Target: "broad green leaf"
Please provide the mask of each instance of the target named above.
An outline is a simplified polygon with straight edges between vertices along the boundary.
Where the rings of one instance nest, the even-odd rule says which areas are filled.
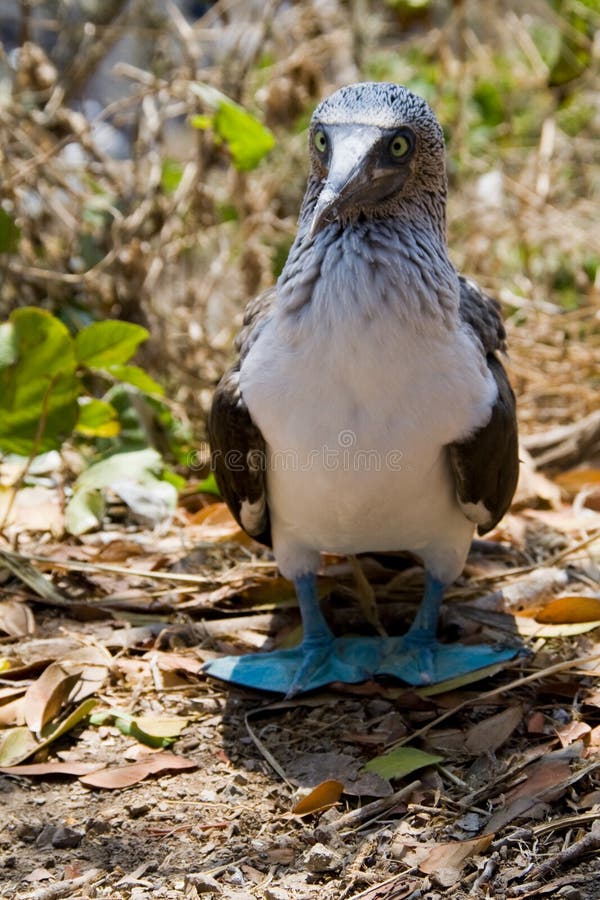
[[[139,344],[147,339],[149,335],[147,330],[141,326],[134,324],[117,320],[107,320],[100,322],[96,322],[88,326],[78,333],[75,338],[75,351],[78,362],[90,368],[103,368],[116,364],[125,364],[136,351]]]
[[[13,311],[8,323],[3,324],[0,343],[0,448],[2,452],[28,456],[34,450],[39,454],[59,447],[72,432],[78,415],[77,397],[80,391],[72,338],[64,325],[46,311],[30,306]],[[44,425],[41,436],[37,434],[41,424]]]
[[[12,218],[5,210],[0,207],[0,253],[12,253],[16,251],[21,232],[17,225],[14,222]]]
[[[109,403],[98,399],[93,399],[86,402],[80,403],[79,416],[76,426],[76,431],[84,435],[92,437],[113,437],[120,433],[120,425],[117,412]]]
[[[198,84],[194,86],[196,93],[215,110],[213,116],[201,115],[193,116],[190,121],[193,127],[203,130],[210,128],[214,131],[216,137],[226,143],[231,155],[234,166],[241,171],[253,170],[275,145],[275,138],[271,131],[242,107],[214,88]]]
[[[73,496],[66,509],[66,525],[71,534],[81,534],[101,524],[104,507],[101,492],[108,488],[119,495],[138,517],[151,524],[164,520],[174,512],[178,494],[173,486],[159,478],[163,467],[161,458],[157,451],[148,448],[137,451],[117,453],[92,465],[80,475],[74,486]]]
[[[113,378],[133,386],[145,394],[152,394],[162,396],[164,393],[164,388],[141,368],[133,365],[127,365],[113,364],[105,367],[101,372],[105,372]]]
[[[401,778],[423,767],[433,765],[442,761],[443,757],[430,754],[415,748],[407,747],[402,747],[384,754],[373,759],[363,767],[363,771],[374,773],[386,779]]]

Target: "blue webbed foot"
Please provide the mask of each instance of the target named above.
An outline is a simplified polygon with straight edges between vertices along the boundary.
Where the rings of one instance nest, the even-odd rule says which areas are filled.
[[[375,674],[393,676],[414,685],[435,684],[513,658],[517,653],[516,648],[497,648],[487,645],[441,644],[436,639],[437,623],[445,585],[427,573],[423,600],[413,623],[408,632],[402,637],[385,639],[380,662]]]
[[[442,644],[431,638],[419,641],[409,634],[402,637],[385,639],[386,646],[375,674],[393,676],[415,686],[439,683],[497,663],[510,660],[518,653],[515,648],[496,648],[486,645]]]
[[[318,688],[333,682],[358,683],[367,680],[376,667],[380,651],[380,638],[337,639],[332,636],[318,641],[304,641],[298,646],[291,649],[238,656],[228,656],[206,663],[203,670],[209,675],[252,688],[282,693],[289,697]]]
[[[235,657],[229,656],[206,663],[202,670],[209,675],[249,687],[282,693],[289,697],[338,681],[346,683],[356,683],[367,680],[376,667],[379,655],[379,642],[378,638],[336,639],[328,627],[320,608],[315,576],[311,574],[296,578],[295,583],[302,619],[304,636],[300,645],[295,648]]]
[[[513,658],[518,652],[513,648],[496,648],[486,645],[440,644],[436,639],[436,625],[445,585],[428,575],[423,601],[412,626],[405,636],[393,638],[372,637],[360,638],[335,638],[328,627],[320,609],[314,576],[308,575],[295,580],[304,629],[304,637],[300,645],[291,649],[215,659],[203,667],[204,672],[214,677],[252,688],[282,693],[289,697],[335,682],[351,684],[364,681],[378,675],[393,676],[412,685],[434,684]]]

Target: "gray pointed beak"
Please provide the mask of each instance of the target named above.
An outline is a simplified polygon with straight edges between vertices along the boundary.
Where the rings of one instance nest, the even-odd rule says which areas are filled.
[[[338,125],[329,129],[332,143],[331,159],[328,173],[314,210],[309,230],[309,238],[313,239],[318,233],[342,215],[345,210],[356,200],[368,195],[371,182],[371,162],[372,150],[381,136],[381,129],[371,126],[353,126]]]

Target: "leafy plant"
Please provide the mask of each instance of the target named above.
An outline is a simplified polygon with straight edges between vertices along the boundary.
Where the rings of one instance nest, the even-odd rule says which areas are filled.
[[[248,171],[254,169],[273,148],[275,144],[275,139],[271,131],[252,115],[221,92],[207,85],[195,84],[192,89],[206,104],[214,109],[213,115],[197,115],[190,118],[192,126],[201,130],[212,129],[217,143],[224,143],[228,147],[234,166],[240,171]]]
[[[149,420],[156,414],[173,425],[173,416],[161,401],[163,388],[141,368],[129,361],[149,333],[141,326],[116,320],[91,323],[73,337],[63,323],[46,311],[32,306],[13,311],[8,321],[0,324],[0,452],[31,458],[41,453],[60,449],[67,439],[90,442],[103,456],[84,471],[75,484],[74,494],[67,510],[67,528],[78,535],[100,523],[104,512],[103,488],[111,488],[142,518],[155,522],[167,517],[174,509],[177,493],[173,478],[162,480],[163,463],[160,454],[153,448],[150,431],[141,429],[139,412],[132,417],[132,395],[141,398],[147,407],[146,416]],[[94,396],[92,388],[104,385],[103,397]]]

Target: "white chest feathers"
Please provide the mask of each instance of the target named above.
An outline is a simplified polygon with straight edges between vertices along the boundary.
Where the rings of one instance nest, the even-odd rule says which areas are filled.
[[[496,389],[474,335],[457,321],[448,327],[447,318],[404,316],[384,306],[378,315],[361,316],[360,307],[327,294],[327,285],[321,282],[318,295],[300,311],[296,325],[280,311],[264,326],[241,368],[241,389],[251,415],[268,444],[267,485],[275,551],[281,570],[290,577],[314,567],[318,550],[346,553],[374,550],[408,549],[423,556],[438,577],[453,580],[462,566],[473,528],[457,504],[444,446],[465,437],[488,421]]]

